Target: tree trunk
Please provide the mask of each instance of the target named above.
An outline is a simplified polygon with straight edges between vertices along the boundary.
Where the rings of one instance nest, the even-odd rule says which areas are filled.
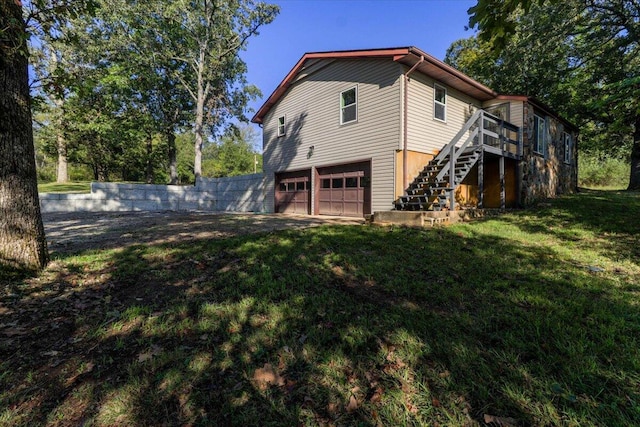
[[[68,182],[68,167],[67,146],[64,134],[65,124],[63,116],[62,118],[64,102],[61,98],[54,99],[58,112],[62,115],[58,118],[57,125],[56,146],[58,155],[57,162],[57,183],[64,183]]]
[[[204,64],[206,53],[206,43],[200,45],[199,60],[197,70],[197,78],[195,122],[195,152],[194,165],[195,185],[201,176],[202,170],[202,151],[204,139],[204,125],[205,103],[207,95],[207,89],[205,88],[204,73]]]
[[[636,191],[640,190],[640,115],[638,115],[635,120],[635,126],[633,138],[633,143],[630,162],[631,163],[630,178],[629,185],[627,190],[632,190]]]
[[[147,135],[146,150],[147,159],[146,170],[146,184],[152,184],[154,179],[153,168],[153,136],[150,134]]]
[[[38,196],[37,182],[28,79],[28,51],[26,45],[27,36],[19,2],[11,0],[0,0],[0,263],[17,268],[42,269],[48,261],[48,255]]]
[[[169,165],[170,173],[170,180],[169,184],[174,185],[178,184],[177,163],[176,137],[174,133],[171,129],[167,129],[166,134],[168,146]]]
[[[197,104],[196,110],[195,125],[195,144],[194,173],[196,182],[201,177],[202,169],[202,150],[204,138],[204,96],[198,99]]]
[[[67,150],[66,141],[61,131],[58,131],[57,137],[57,151],[58,155],[57,164],[57,183],[64,183],[68,182],[68,165]]]

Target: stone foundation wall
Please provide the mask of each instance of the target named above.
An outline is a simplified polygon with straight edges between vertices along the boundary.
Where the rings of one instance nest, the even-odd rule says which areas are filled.
[[[195,186],[182,186],[106,183],[92,182],[90,194],[40,194],[41,209],[43,213],[56,212],[90,212],[159,211],[171,210],[176,211],[253,212],[264,212],[265,181],[262,173],[224,178],[203,178],[198,180]]]
[[[543,199],[555,197],[559,195],[574,192],[577,188],[577,133],[566,126],[558,119],[543,112],[535,111],[532,105],[525,102],[524,106],[523,155],[521,171],[522,189],[521,200],[525,207]],[[535,134],[534,125],[534,114],[537,114],[549,122],[546,128],[546,151],[543,155],[533,152]],[[563,135],[565,131],[572,136],[571,158],[569,164],[564,161],[564,144]]]

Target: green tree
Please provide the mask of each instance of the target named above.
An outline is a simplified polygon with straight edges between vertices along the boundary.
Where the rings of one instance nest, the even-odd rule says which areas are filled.
[[[600,140],[607,144],[599,150],[630,145],[630,172],[629,190],[640,190],[640,3],[632,0],[570,0],[566,2],[518,0],[503,2],[495,0],[479,0],[476,6],[470,9],[470,25],[479,27],[478,42],[473,47],[474,53],[465,53],[461,43],[450,51],[449,61],[472,74],[477,71],[479,79],[499,84],[495,88],[502,91],[519,91],[536,96],[549,103],[582,126],[588,133],[586,146],[596,147]],[[533,51],[539,53],[538,58],[530,56]],[[499,77],[496,69],[505,75]]]
[[[257,144],[258,136],[254,129],[250,126],[245,124],[238,127],[233,126],[228,129],[217,144],[210,144],[206,145],[203,154],[203,175],[213,177],[223,177],[250,174],[262,171],[262,156],[256,148]]]
[[[245,77],[246,65],[237,54],[245,48],[250,37],[258,34],[259,27],[273,21],[279,11],[278,6],[250,0],[179,0],[171,2],[149,0],[141,3],[147,5],[150,19],[146,23],[150,41],[155,43],[153,51],[165,61],[176,61],[193,71],[187,74],[176,73],[176,77],[190,94],[194,107],[194,174],[197,179],[202,173],[202,149],[207,137],[206,126],[214,136],[216,131],[224,126],[226,120],[232,117],[245,120],[244,112],[248,101],[259,93],[258,88],[247,84]]]
[[[31,102],[28,80],[28,64],[29,52],[27,44],[30,34],[56,31],[63,17],[78,10],[87,4],[83,1],[71,2],[34,0],[25,4],[24,17],[21,2],[16,0],[0,0],[0,264],[21,268],[38,269],[46,266],[48,254],[39,204],[32,125]]]
[[[87,44],[95,45],[90,63],[102,63],[109,67],[117,68],[118,75],[126,78],[126,92],[121,99],[121,110],[129,110],[131,116],[137,116],[138,125],[145,147],[145,178],[148,183],[154,181],[154,164],[158,161],[157,151],[154,147],[154,135],[158,133],[164,135],[168,160],[170,183],[174,184],[178,181],[177,168],[176,133],[185,128],[192,115],[193,105],[189,94],[180,79],[192,80],[193,70],[180,61],[157,54],[158,44],[154,37],[156,33],[162,32],[167,40],[175,35],[168,33],[169,28],[158,28],[154,26],[156,22],[148,12],[158,6],[160,2],[146,1],[100,0],[100,10],[95,19],[91,19],[81,31],[85,34],[92,34]]]

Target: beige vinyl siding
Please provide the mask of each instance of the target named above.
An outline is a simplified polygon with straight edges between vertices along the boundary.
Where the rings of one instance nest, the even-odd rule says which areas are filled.
[[[480,102],[456,90],[419,73],[412,73],[408,84],[407,131],[408,150],[430,153],[438,152],[444,145],[449,143],[456,134],[464,125],[470,116],[469,106],[472,105],[475,109],[480,108]],[[447,89],[446,108],[446,123],[434,118],[434,83]]]
[[[510,101],[510,122],[515,125],[522,129],[524,124],[523,119],[524,121],[524,106],[522,101]]]
[[[288,170],[299,170],[371,159],[372,177],[372,210],[391,210],[394,193],[394,153],[400,142],[401,102],[400,80],[402,68],[390,59],[370,59],[365,60],[328,60],[326,66],[314,62],[316,71],[295,82],[264,118],[263,134],[264,168],[269,184],[266,200],[268,210],[273,211],[273,173]],[[340,93],[357,86],[357,121],[340,126]],[[287,117],[286,136],[277,138],[277,118],[283,115]]]
[[[524,109],[524,105],[523,101],[515,100],[508,100],[497,99],[488,101],[483,104],[483,108],[487,109],[491,107],[491,106],[500,105],[508,103],[509,105],[509,122],[521,128],[523,127]]]

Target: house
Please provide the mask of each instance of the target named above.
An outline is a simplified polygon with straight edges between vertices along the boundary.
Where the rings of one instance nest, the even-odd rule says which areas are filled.
[[[470,207],[505,207],[526,206],[540,199],[574,191],[577,185],[576,143],[579,130],[542,103],[530,97],[499,95],[489,88],[415,47],[305,53],[251,120],[263,127],[263,166],[266,182],[265,210],[272,212],[358,216],[395,209],[410,210],[443,210]]]

